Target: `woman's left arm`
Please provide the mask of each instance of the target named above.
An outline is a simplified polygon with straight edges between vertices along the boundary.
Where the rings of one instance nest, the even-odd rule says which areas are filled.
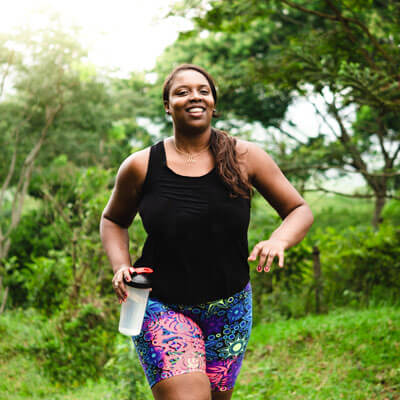
[[[247,156],[248,175],[251,183],[278,213],[283,221],[279,227],[274,231],[269,239],[259,242],[252,251],[249,257],[249,261],[255,261],[259,256],[259,261],[257,269],[260,273],[264,267],[264,271],[268,272],[275,257],[278,257],[278,263],[281,268],[284,264],[284,251],[298,243],[303,239],[313,223],[313,215],[308,205],[302,197],[287,179],[277,165],[265,151],[253,143],[247,142],[248,151]]]

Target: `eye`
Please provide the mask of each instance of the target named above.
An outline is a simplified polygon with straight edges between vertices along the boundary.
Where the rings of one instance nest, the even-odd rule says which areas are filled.
[[[205,89],[203,89],[199,92],[201,93],[204,94],[209,94],[209,90]]]
[[[180,96],[183,95],[185,95],[189,92],[186,90],[180,90],[175,93]]]

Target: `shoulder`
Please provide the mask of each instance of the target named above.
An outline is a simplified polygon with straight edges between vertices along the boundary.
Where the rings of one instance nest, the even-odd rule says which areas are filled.
[[[262,147],[255,143],[245,140],[240,139],[236,139],[236,150],[240,161],[245,164],[248,176],[250,181],[253,181],[256,177],[260,170],[271,169],[278,168],[273,160]]]
[[[127,157],[121,164],[118,171],[116,184],[118,185],[128,183],[133,184],[137,187],[141,187],[145,179],[147,171],[150,156],[150,152],[151,146],[136,152]]]

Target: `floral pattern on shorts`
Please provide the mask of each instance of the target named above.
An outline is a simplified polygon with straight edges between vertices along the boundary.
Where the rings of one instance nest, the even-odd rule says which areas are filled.
[[[244,289],[230,297],[193,306],[174,304],[165,304],[155,299],[149,299],[146,311],[141,334],[133,338],[134,343],[139,357],[151,387],[161,380],[173,376],[186,373],[199,371],[204,372],[208,375],[212,390],[223,391],[233,388],[240,369],[250,335],[252,322],[252,296],[250,282]]]

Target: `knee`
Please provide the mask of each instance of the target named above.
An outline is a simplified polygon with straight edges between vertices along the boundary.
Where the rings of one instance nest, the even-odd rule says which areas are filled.
[[[207,375],[202,373],[190,373],[173,377],[160,382],[153,387],[153,394],[156,400],[211,400],[211,387]]]

